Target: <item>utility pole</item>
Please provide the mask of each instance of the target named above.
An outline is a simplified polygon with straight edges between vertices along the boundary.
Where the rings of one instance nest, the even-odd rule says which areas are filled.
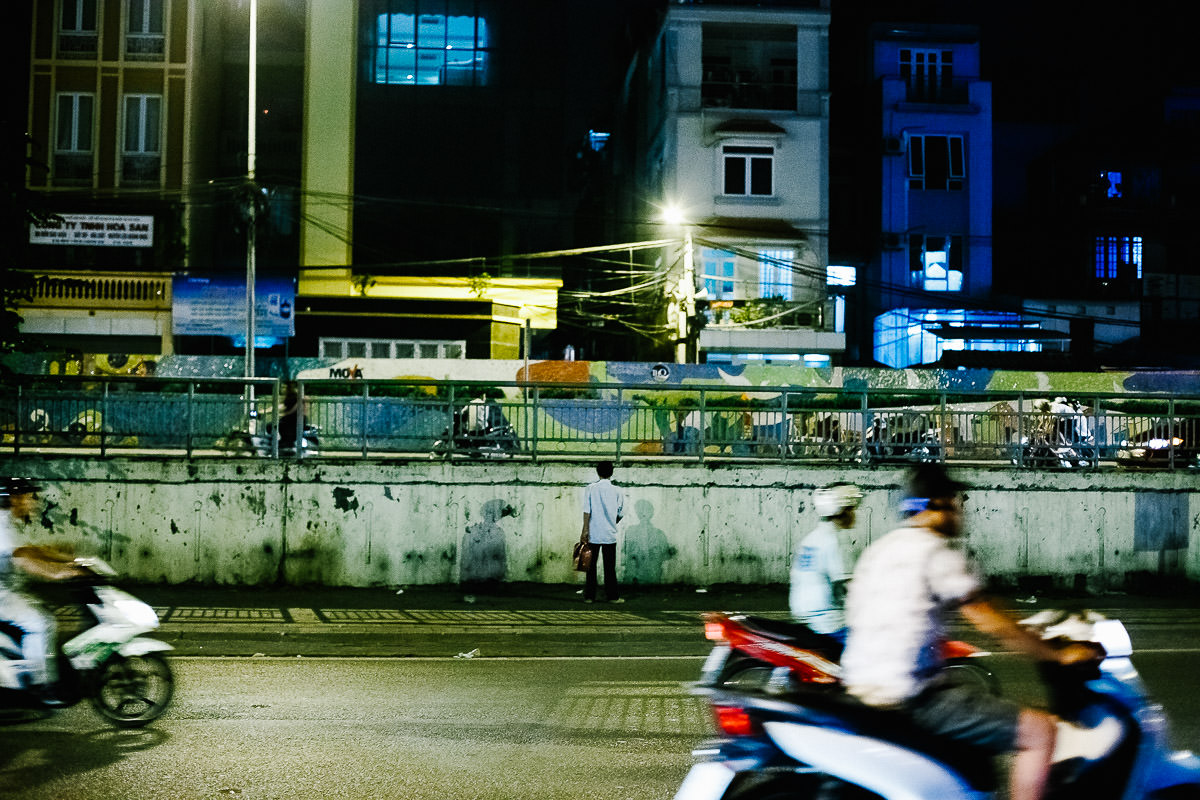
[[[690,325],[696,311],[695,296],[695,272],[694,267],[692,230],[690,226],[685,226],[683,262],[683,274],[680,284],[679,298],[681,307],[677,319],[676,363],[689,363]]]
[[[256,294],[255,290],[256,274],[256,238],[258,193],[255,185],[256,173],[256,135],[257,107],[256,84],[257,62],[257,0],[250,0],[249,11],[248,104],[247,137],[247,186],[249,203],[247,227],[246,280],[246,329],[245,374],[247,379],[255,377],[255,346],[256,332],[255,328]],[[253,386],[248,389],[252,397]]]

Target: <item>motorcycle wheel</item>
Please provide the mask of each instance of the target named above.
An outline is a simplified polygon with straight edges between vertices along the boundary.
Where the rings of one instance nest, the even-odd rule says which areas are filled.
[[[774,667],[765,662],[750,658],[741,658],[730,662],[723,668],[717,678],[717,683],[722,686],[732,688],[741,691],[761,691],[765,689],[770,680]]]
[[[878,800],[878,796],[861,788],[831,777],[814,773],[781,775],[777,774],[747,773],[744,778],[738,780],[721,800],[795,800],[800,797],[809,800]]]
[[[92,705],[99,714],[120,728],[135,728],[145,726],[162,715],[170,703],[174,688],[173,674],[167,661],[156,652],[133,657],[114,656],[100,667],[95,682],[95,692],[91,698]]]
[[[1001,696],[1001,689],[998,678],[982,664],[976,663],[976,659],[953,659],[946,662],[942,670],[955,681],[963,684],[974,685],[997,697]]]

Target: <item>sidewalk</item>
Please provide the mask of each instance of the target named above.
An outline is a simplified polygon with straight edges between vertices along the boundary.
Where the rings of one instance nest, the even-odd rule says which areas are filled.
[[[162,624],[156,635],[171,643],[179,655],[226,656],[327,656],[448,657],[477,650],[482,657],[519,656],[704,655],[710,646],[703,636],[701,614],[714,610],[742,611],[781,617],[786,615],[786,588],[729,586],[706,589],[665,587],[623,587],[624,604],[584,603],[579,585],[513,584],[486,587],[420,586],[398,589],[232,589],[217,587],[131,587],[132,592],[156,608]]]
[[[156,608],[162,625],[155,635],[174,645],[177,655],[301,657],[362,656],[387,657],[452,657],[477,650],[476,657],[653,656],[703,656],[712,646],[703,637],[702,614],[709,611],[736,611],[786,619],[787,589],[784,585],[750,586],[728,584],[698,589],[693,587],[622,587],[624,604],[584,604],[579,584],[508,583],[482,587],[447,585],[381,589],[315,588],[233,588],[194,586],[130,586],[130,591]],[[1200,621],[1200,598],[1196,594],[1130,595],[1118,593],[1095,596],[1023,593],[1001,598],[1015,615],[1047,608],[1089,608],[1134,617],[1155,625],[1184,618]]]

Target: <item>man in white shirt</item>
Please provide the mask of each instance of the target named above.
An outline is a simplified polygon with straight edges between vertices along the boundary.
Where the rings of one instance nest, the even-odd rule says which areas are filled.
[[[793,560],[790,573],[789,605],[793,618],[818,633],[831,636],[844,645],[846,637],[843,606],[846,584],[850,576],[846,569],[839,541],[839,532],[853,529],[856,517],[855,512],[863,495],[856,486],[841,481],[815,490],[813,497],[814,508],[821,520],[817,527],[802,540]]]
[[[622,603],[616,576],[616,537],[617,525],[622,518],[623,498],[621,491],[611,483],[613,468],[612,462],[602,461],[596,464],[598,480],[588,486],[585,492],[581,540],[591,549],[591,559],[586,575],[584,603],[593,603],[596,597],[598,561],[602,554],[604,559],[605,598],[612,603]]]
[[[1014,622],[982,595],[983,581],[955,542],[963,531],[964,485],[950,478],[939,463],[919,464],[911,473],[901,510],[906,516],[905,525],[888,533],[865,550],[855,568],[846,600],[848,639],[842,662],[845,690],[868,705],[902,711],[917,727],[937,737],[949,738],[996,755],[1015,751],[1009,775],[1009,800],[1041,800],[1052,761],[1089,751],[1102,752],[1116,742],[1116,732],[1076,728],[1041,710],[1022,708],[975,685],[956,683],[941,667],[941,648],[948,614],[956,610],[976,628],[1040,660],[1069,664],[1095,659],[1095,650],[1078,643],[1058,649]]]

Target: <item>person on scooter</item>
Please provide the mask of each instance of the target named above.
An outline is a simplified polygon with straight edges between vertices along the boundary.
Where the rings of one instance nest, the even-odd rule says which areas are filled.
[[[839,533],[853,528],[862,494],[858,487],[845,482],[836,482],[815,490],[813,497],[814,508],[821,521],[802,541],[792,563],[790,574],[789,605],[792,617],[816,632],[836,639],[840,646],[845,644],[846,632],[843,611],[846,584],[849,579],[839,542]]]
[[[49,705],[56,703],[52,689],[55,679],[54,660],[48,656],[54,651],[54,620],[37,603],[20,591],[20,572],[47,580],[61,580],[84,575],[85,571],[74,565],[72,557],[51,548],[17,545],[17,530],[36,513],[38,487],[25,479],[9,479],[0,503],[8,510],[0,515],[0,629],[9,634],[20,646],[25,663],[31,691]]]
[[[1115,744],[1119,730],[1080,728],[1063,722],[1047,712],[1024,707],[992,695],[976,685],[958,683],[938,666],[947,615],[956,610],[977,629],[1040,660],[1069,664],[1094,660],[1095,649],[1079,643],[1057,648],[1018,625],[982,594],[983,582],[958,544],[963,532],[965,485],[952,479],[940,463],[919,464],[910,474],[901,508],[906,522],[869,546],[860,557],[847,591],[846,612],[849,634],[842,662],[846,691],[868,705],[900,711],[919,729],[997,754],[1014,752],[1009,778],[1009,800],[1038,800],[1043,796],[1052,761],[1072,756],[1099,757]]]

